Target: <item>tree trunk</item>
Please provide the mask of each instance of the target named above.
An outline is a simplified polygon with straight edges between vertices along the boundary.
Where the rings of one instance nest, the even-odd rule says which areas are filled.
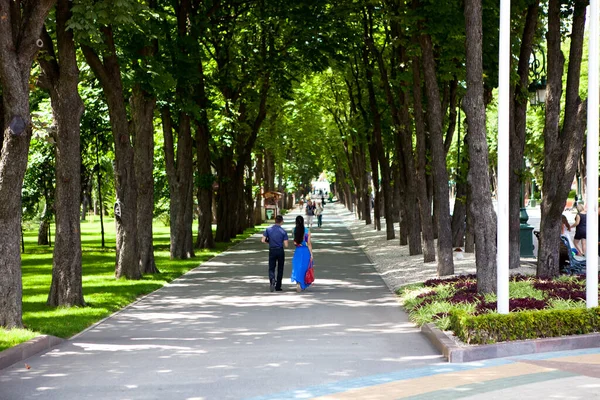
[[[246,212],[246,228],[254,228],[254,205],[253,186],[252,171],[250,166],[247,171],[248,171],[246,178],[245,192]]]
[[[3,99],[4,124],[1,128],[4,137],[0,155],[0,224],[0,282],[0,326],[7,328],[22,327],[22,289],[20,248],[21,228],[21,191],[27,164],[27,159],[32,130],[29,100],[29,81],[32,64],[38,50],[36,41],[39,37],[46,17],[55,0],[39,0],[21,8],[19,3],[0,0],[0,77]]]
[[[189,116],[184,112],[180,112],[179,119],[177,145],[175,149],[170,111],[165,107],[162,111],[165,157],[165,163],[169,182],[170,200],[170,259],[190,259],[194,254],[192,236],[192,222],[188,216],[192,207],[190,196],[192,189],[192,179],[193,169],[191,129]]]
[[[263,152],[258,150],[256,157],[256,164],[254,172],[254,185],[261,189],[256,196],[255,213],[254,211],[255,216],[254,218],[256,224],[261,224],[263,219],[262,216],[262,193],[264,193],[264,187],[263,189],[264,181],[264,173]]]
[[[407,176],[405,190],[405,202],[416,204],[414,180],[414,165],[412,157],[412,144],[407,144],[410,140],[408,125],[403,123],[409,119],[406,98],[400,89],[399,94],[399,100],[401,109],[399,110],[389,81],[387,68],[384,62],[382,52],[377,49],[373,35],[373,28],[372,7],[368,6],[368,13],[363,16],[363,27],[366,44],[376,59],[379,69],[382,83],[391,112],[394,125],[394,129],[396,137],[396,152],[402,151],[405,156],[401,158],[405,161],[404,172]],[[379,115],[378,128],[374,136],[375,143],[382,172],[382,184],[384,188],[384,198],[387,226],[387,240],[395,238],[395,234],[393,226],[392,196],[390,182],[389,182],[391,174],[388,161],[385,155],[381,133],[381,116]],[[409,251],[411,255],[422,253],[421,244],[420,227],[417,217],[411,212],[405,212],[409,229]],[[365,61],[365,66],[367,70],[367,80],[369,87],[371,109],[376,111],[376,104],[372,80],[369,75],[370,69]],[[397,50],[398,56],[402,57],[403,49],[398,45]],[[398,147],[398,140],[401,145]]]
[[[400,200],[401,205],[399,215],[399,245],[409,245],[409,233],[408,214],[410,211],[411,205],[409,205],[406,199],[407,184],[406,181],[406,175],[405,171],[398,171],[397,179],[399,184]],[[404,159],[398,137],[396,143],[397,149],[396,154],[398,155],[400,164],[405,165]]]
[[[82,192],[81,206],[81,210],[80,221],[82,222],[86,221],[86,218],[90,203],[89,197],[86,191]]]
[[[106,27],[102,29],[105,46],[102,61],[92,48],[82,45],[82,50],[88,63],[101,84],[108,104],[110,122],[114,140],[115,158],[115,170],[116,204],[114,205],[116,230],[116,263],[115,274],[116,278],[141,279],[141,272],[139,266],[139,251],[137,233],[137,184],[135,176],[134,155],[129,133],[129,125],[121,75],[113,36],[112,27]]]
[[[154,149],[154,113],[156,98],[150,96],[137,85],[134,89],[130,100],[134,137],[134,154],[135,172],[137,184],[137,221],[140,258],[140,268],[142,274],[151,274],[159,272],[156,266],[153,249],[153,230],[152,226],[154,205],[154,182],[153,171]]]
[[[457,181],[457,185],[455,201],[452,220],[452,239],[453,247],[461,247],[465,246],[466,221],[467,199],[467,192],[468,188],[466,178],[461,176]]]
[[[372,223],[371,210],[372,204],[371,206],[372,201],[371,196],[369,190],[368,183],[369,181],[368,174],[365,169],[365,173],[361,174],[363,176],[362,189],[362,195],[363,217],[365,221],[365,225],[369,225]]]
[[[431,208],[427,192],[426,172],[427,162],[426,155],[427,145],[425,123],[423,116],[421,78],[420,71],[420,62],[418,57],[413,57],[413,87],[414,109],[415,128],[417,140],[416,185],[420,216],[422,237],[424,243],[423,248],[424,258],[424,262],[432,262],[436,260],[433,224]]]
[[[2,94],[0,92],[0,156],[2,151],[4,142],[4,129],[5,125],[4,114],[4,106],[3,102],[4,102]]]
[[[526,129],[526,117],[528,100],[529,63],[537,24],[539,5],[539,0],[528,7],[524,30],[522,36],[519,59],[518,70],[519,81],[512,90],[512,122],[510,132],[510,148],[509,163],[510,167],[509,182],[509,239],[510,243],[509,262],[509,268],[520,268],[520,208],[525,206],[522,202],[521,189],[524,177],[524,156]]]
[[[475,221],[472,214],[471,195],[468,193],[470,192],[469,185],[467,185],[467,198],[466,221],[465,244],[465,253],[475,253],[475,238],[474,229]]]
[[[211,249],[215,247],[212,229],[212,197],[214,177],[211,170],[210,160],[209,135],[208,127],[202,122],[197,125],[196,140],[197,169],[199,184],[197,189],[198,207],[198,231],[196,243],[196,247],[202,249]]]
[[[50,224],[48,220],[44,219],[43,218],[40,222],[38,229],[38,237],[37,244],[40,245],[49,246],[49,236],[48,238],[50,228]]]
[[[399,176],[401,172],[398,160],[395,160],[392,165],[393,192],[394,214],[394,222],[399,224],[400,220],[400,215],[402,207],[401,197],[400,180]]]
[[[438,230],[438,276],[454,274],[454,269],[450,218],[448,184],[448,177],[442,131],[442,125],[443,117],[441,109],[439,89],[438,87],[432,43],[429,35],[422,35],[419,39],[421,45],[425,84],[427,90],[428,106],[428,115],[433,163],[433,170],[435,199],[434,203]]]
[[[193,158],[190,163],[192,164],[190,168],[190,182],[188,185],[188,192],[186,198],[186,207],[184,217],[184,223],[186,228],[185,233],[185,247],[189,254],[188,258],[192,258],[195,257],[194,244],[193,226],[194,210],[194,196],[193,177]]]
[[[275,158],[270,150],[266,150],[264,153],[265,157],[264,158],[264,177],[265,191],[275,191]]]
[[[217,161],[218,181],[218,189],[216,202],[217,208],[217,227],[215,240],[218,242],[230,242],[236,235],[235,231],[234,220],[230,215],[234,215],[237,219],[238,203],[242,199],[238,197],[238,181],[235,175],[235,167],[233,167],[229,156],[223,156]]]
[[[452,216],[452,229],[453,247],[465,247],[465,252],[467,246],[466,242],[467,230],[468,190],[469,191],[467,179],[468,173],[468,135],[465,135],[463,141],[463,155],[457,167],[456,186],[456,192],[454,208]]]
[[[381,231],[381,221],[380,198],[381,194],[379,180],[379,173],[377,157],[377,151],[372,143],[369,146],[369,154],[371,165],[371,178],[373,190],[374,191],[373,195],[374,203],[373,201],[374,230]]]
[[[561,51],[561,2],[557,0],[550,0],[548,8],[548,31],[547,35],[548,63],[548,76],[546,104],[546,115],[544,135],[544,172],[542,192],[543,196],[541,207],[540,237],[538,255],[537,276],[545,278],[559,276],[559,253],[561,217],[581,153],[584,140],[587,101],[582,102],[579,96],[580,73],[583,49],[585,18],[587,1],[576,0],[572,25],[563,123],[561,129],[560,114],[564,57]]]
[[[80,153],[80,122],[84,107],[78,92],[78,72],[76,50],[71,31],[67,29],[67,23],[70,17],[70,2],[66,0],[58,0],[57,15],[58,44],[60,64],[60,77],[55,87],[56,91],[51,97],[52,104],[58,127],[56,150],[56,189],[54,206],[56,214],[55,236],[52,281],[47,303],[51,306],[85,306],[82,284],[82,261],[79,211],[80,173],[81,158]]]
[[[468,179],[470,186],[471,201],[470,206],[474,222],[474,232],[476,253],[477,288],[479,293],[494,293],[496,289],[496,253],[497,249],[496,238],[496,215],[494,211],[490,192],[489,177],[488,147],[486,138],[485,111],[483,79],[482,44],[482,9],[481,2],[476,0],[465,0],[466,44],[466,61],[467,91],[464,98],[465,112],[468,124],[469,160],[470,165]]]
[[[198,63],[199,77],[199,82],[196,88],[197,96],[197,102],[200,108],[200,117],[197,122],[196,141],[197,174],[199,183],[197,188],[198,208],[198,229],[196,243],[196,247],[202,249],[206,248],[211,249],[215,247],[212,229],[212,213],[213,191],[214,176],[211,167],[210,140],[211,134],[207,112],[208,106],[208,100],[206,95],[204,69],[201,59]]]

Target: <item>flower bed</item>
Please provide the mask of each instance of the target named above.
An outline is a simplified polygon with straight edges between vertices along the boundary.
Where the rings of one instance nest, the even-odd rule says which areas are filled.
[[[562,335],[595,332],[600,330],[600,317],[597,309],[585,310],[585,276],[564,276],[550,280],[539,279],[533,276],[511,275],[509,287],[509,307],[511,314],[502,316],[496,312],[496,294],[477,294],[476,276],[472,275],[464,275],[443,279],[431,279],[421,284],[409,285],[399,290],[403,304],[409,313],[410,319],[418,325],[434,322],[440,330],[451,330],[464,342],[474,344],[511,340],[558,336]]]

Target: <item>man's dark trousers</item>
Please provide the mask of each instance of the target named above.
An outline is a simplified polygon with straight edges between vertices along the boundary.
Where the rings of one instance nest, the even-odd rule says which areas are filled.
[[[285,253],[283,248],[269,248],[269,276],[270,282],[276,281],[275,290],[281,290],[285,257]],[[275,277],[275,269],[277,263],[277,277]]]

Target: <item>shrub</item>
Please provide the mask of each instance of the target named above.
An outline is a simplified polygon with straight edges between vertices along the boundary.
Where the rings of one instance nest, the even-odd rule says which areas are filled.
[[[547,299],[542,299],[542,300],[529,297],[523,298],[509,299],[509,310],[512,311],[535,310],[541,310],[547,307],[548,303]],[[491,311],[496,311],[497,307],[497,301],[491,302],[484,302],[480,303],[477,307],[477,313],[480,314]]]
[[[531,339],[597,332],[600,327],[600,307],[589,309],[549,310],[528,311],[506,314],[489,313],[473,316],[462,310],[452,310],[449,315],[449,328],[463,341],[469,344],[486,344],[505,341]]]

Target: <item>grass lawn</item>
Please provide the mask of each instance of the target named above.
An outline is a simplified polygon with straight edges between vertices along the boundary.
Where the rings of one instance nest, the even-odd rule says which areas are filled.
[[[448,330],[450,324],[449,313],[453,310],[463,310],[472,315],[477,315],[489,313],[496,313],[496,294],[478,295],[474,274],[443,279],[432,279],[422,283],[408,285],[397,290],[403,305],[408,312],[410,320],[420,326],[433,321],[440,330]],[[509,307],[511,312],[530,310],[586,308],[585,295],[585,276],[576,275],[570,276],[563,276],[550,280],[542,280],[532,276],[514,275],[509,278]]]
[[[33,229],[25,231],[25,252],[22,256],[23,306],[23,322],[26,329],[5,330],[0,328],[0,351],[30,339],[41,334],[47,334],[65,338],[70,337],[96,322],[131,303],[141,296],[152,292],[254,233],[262,230],[266,225],[248,230],[229,243],[217,243],[216,249],[196,251],[196,257],[188,260],[169,260],[169,228],[156,221],[153,227],[155,258],[160,274],[148,275],[137,281],[121,279],[117,280],[114,276],[115,258],[115,229],[114,220],[105,217],[105,248],[101,248],[101,240],[99,216],[93,220],[81,222],[83,274],[83,289],[86,307],[54,308],[46,305],[52,274],[52,247],[37,245],[37,230]]]

